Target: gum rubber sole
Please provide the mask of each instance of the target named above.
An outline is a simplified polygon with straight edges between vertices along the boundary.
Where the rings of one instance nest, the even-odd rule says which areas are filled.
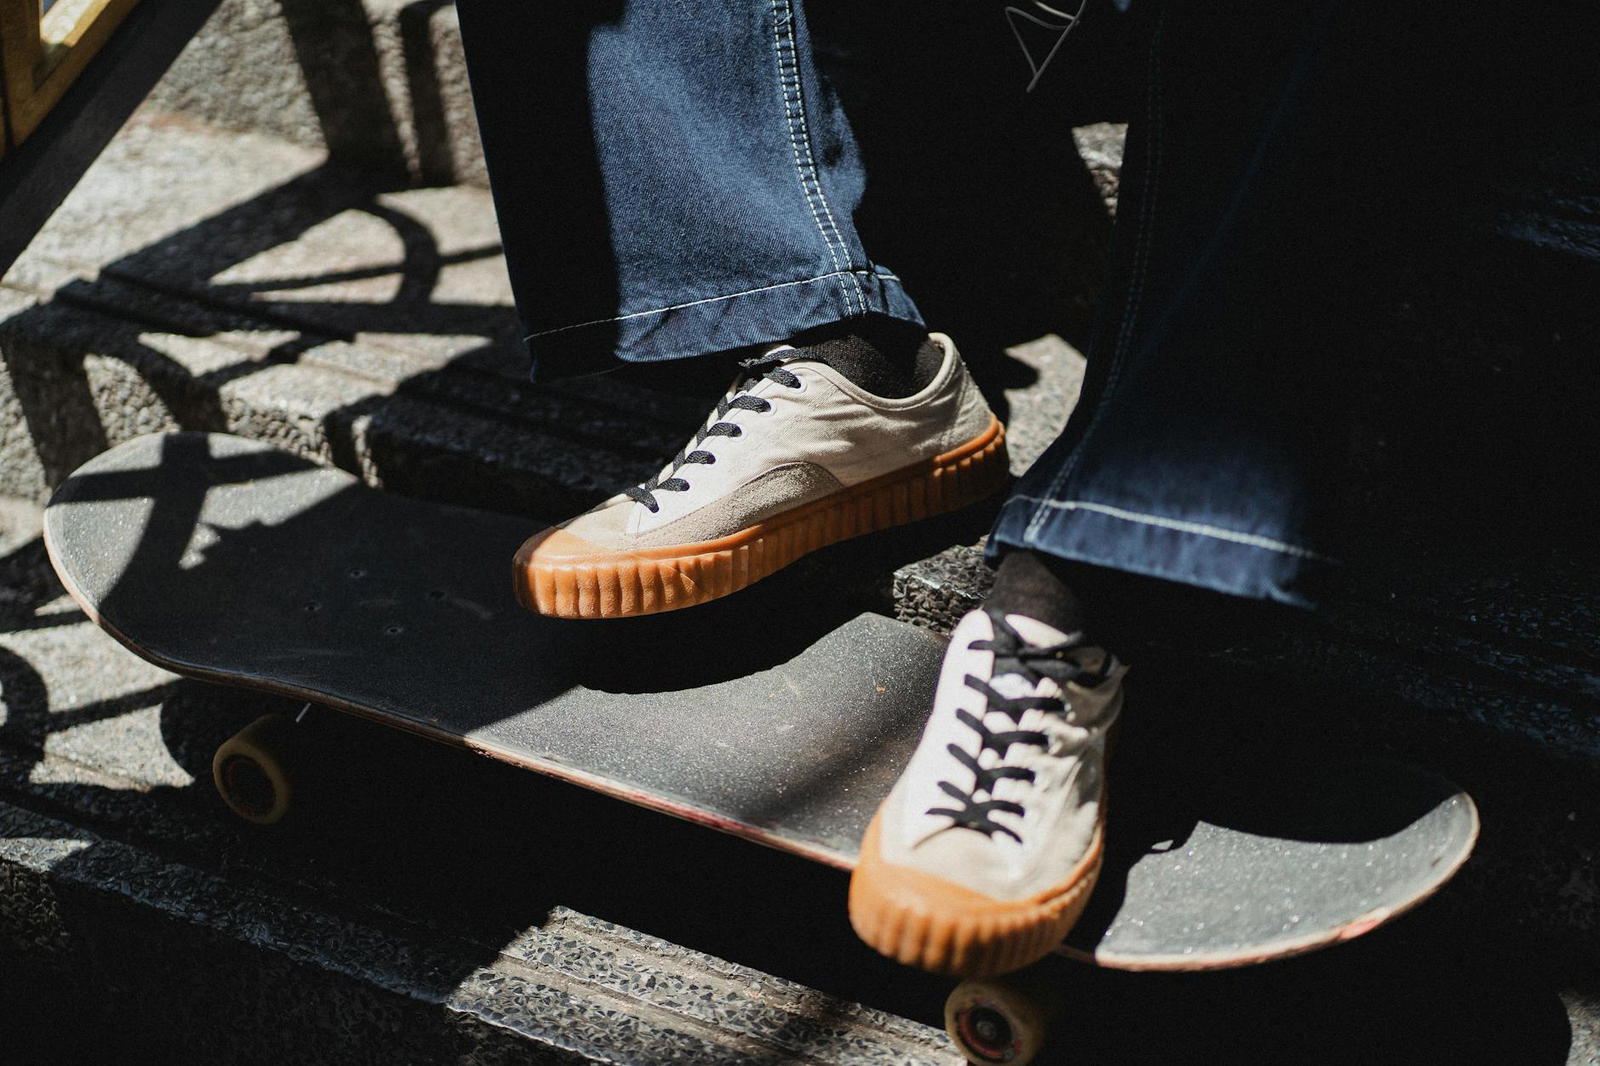
[[[604,619],[640,616],[692,606],[739,591],[813,551],[836,542],[964,508],[995,493],[1008,479],[1008,463],[1003,426],[992,417],[990,426],[977,437],[952,451],[818,500],[716,541],[631,551],[596,551],[595,555],[542,560],[537,552],[545,533],[531,539],[518,550],[514,565],[514,585],[520,603],[539,614],[568,619]]]
[[[932,875],[884,862],[879,856],[880,813],[871,822],[862,842],[860,862],[850,880],[849,917],[858,937],[876,951],[903,964],[937,974],[965,978],[990,977],[1018,970],[1050,954],[1062,941],[1084,911],[1101,868],[1103,836],[1096,839],[1092,849],[1064,885],[1027,899],[1014,901],[995,900]]]

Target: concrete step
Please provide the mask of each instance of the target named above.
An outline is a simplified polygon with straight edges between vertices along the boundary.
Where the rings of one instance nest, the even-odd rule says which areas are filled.
[[[312,898],[239,873],[194,866],[0,800],[0,942],[15,963],[0,983],[0,996],[15,1027],[62,1061],[197,1055],[228,1062],[343,1062],[782,1063],[939,1063],[952,1059],[943,1033],[556,906],[506,942],[413,925],[368,908],[332,912],[321,893]],[[73,992],[92,979],[101,1003],[88,1006],[73,1033],[16,1025],[15,1015],[35,1009],[41,1019],[77,1000]]]
[[[388,181],[424,185],[487,185],[454,4],[445,0],[225,0],[148,100],[157,108],[191,116],[230,130],[269,134],[305,147],[328,151],[342,162],[386,177]]]

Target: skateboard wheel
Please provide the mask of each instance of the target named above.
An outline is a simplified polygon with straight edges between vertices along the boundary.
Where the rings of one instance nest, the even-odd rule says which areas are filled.
[[[219,794],[231,811],[243,819],[259,825],[271,825],[280,821],[290,810],[293,795],[292,774],[288,752],[293,724],[281,714],[269,714],[256,720],[219,746],[212,761],[213,779]]]
[[[982,1066],[1024,1066],[1037,1056],[1047,1035],[1048,1013],[1039,1000],[1013,983],[999,980],[966,980],[954,989],[946,1000],[945,1017],[947,1031],[968,1062]]]

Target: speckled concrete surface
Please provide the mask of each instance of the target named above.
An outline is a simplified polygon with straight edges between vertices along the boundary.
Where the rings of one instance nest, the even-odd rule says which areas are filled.
[[[108,444],[162,425],[233,429],[360,470],[375,482],[548,515],[575,508],[645,474],[699,420],[698,404],[641,395],[620,382],[611,396],[636,408],[631,415],[590,399],[586,390],[527,387],[487,193],[461,187],[374,194],[317,169],[315,153],[250,135],[224,135],[149,116],[125,130],[9,276],[0,297],[0,407],[9,417],[0,441],[5,489],[38,497],[64,473]],[[185,188],[183,198],[163,195],[174,184]]]
[[[150,98],[163,110],[186,113],[233,130],[265,132],[311,148],[330,148],[348,163],[387,171],[415,184],[487,184],[453,2],[438,0],[227,0],[177,61]]]
[[[563,910],[479,963],[482,947],[407,934],[381,917],[328,913],[243,878],[199,869],[0,802],[0,865],[7,890],[0,898],[0,941],[35,970],[51,968],[81,980],[84,956],[95,957],[106,1006],[130,1052],[160,1048],[181,1032],[186,1052],[228,1061],[425,1061],[461,1051],[463,1037],[479,1045],[457,1062],[496,1061],[496,1053],[539,1061],[731,1063],[823,1062],[900,1063],[949,1061],[931,1030],[826,998],[785,982]],[[150,969],[172,967],[153,983]]]

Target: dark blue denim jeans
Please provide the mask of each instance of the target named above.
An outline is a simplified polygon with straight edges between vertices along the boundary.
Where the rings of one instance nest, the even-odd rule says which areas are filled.
[[[1011,548],[1033,549],[1077,562],[1194,585],[1229,594],[1309,606],[1332,560],[1329,506],[1339,416],[1324,364],[1307,357],[1293,279],[1310,271],[1321,242],[1303,214],[1316,200],[1306,144],[1332,14],[1326,4],[1250,5],[1249,18],[1173,3],[1158,18],[1143,79],[1145,100],[1126,141],[1113,265],[1088,354],[1089,373],[1082,399],[1061,436],[1019,482],[1000,514],[988,547],[991,560]]]
[[[625,361],[669,360],[787,339],[804,330],[872,312],[920,323],[919,312],[892,271],[870,259],[852,223],[866,182],[848,122],[813,61],[805,18],[798,0],[597,0],[580,4],[517,4],[464,0],[458,5],[503,239],[537,377],[591,373]]]
[[[852,224],[865,180],[848,123],[814,63],[797,0],[626,0],[578,5],[503,5],[461,0],[460,11],[506,250],[538,375],[587,373],[626,361],[666,360],[787,338],[804,329],[873,311],[917,322],[918,312],[893,272],[870,259]],[[1249,597],[1307,604],[1309,583],[1329,559],[1319,492],[1330,422],[1318,400],[1327,370],[1300,356],[1282,306],[1316,234],[1306,228],[1298,197],[1309,174],[1301,112],[1327,29],[1320,5],[1262,5],[1219,35],[1214,10],[1174,4],[1152,37],[1148,67],[1127,73],[1146,87],[1125,154],[1116,251],[1089,360],[1091,380],[1065,432],[1022,480],[1004,506],[989,544],[991,557],[1013,547]]]

